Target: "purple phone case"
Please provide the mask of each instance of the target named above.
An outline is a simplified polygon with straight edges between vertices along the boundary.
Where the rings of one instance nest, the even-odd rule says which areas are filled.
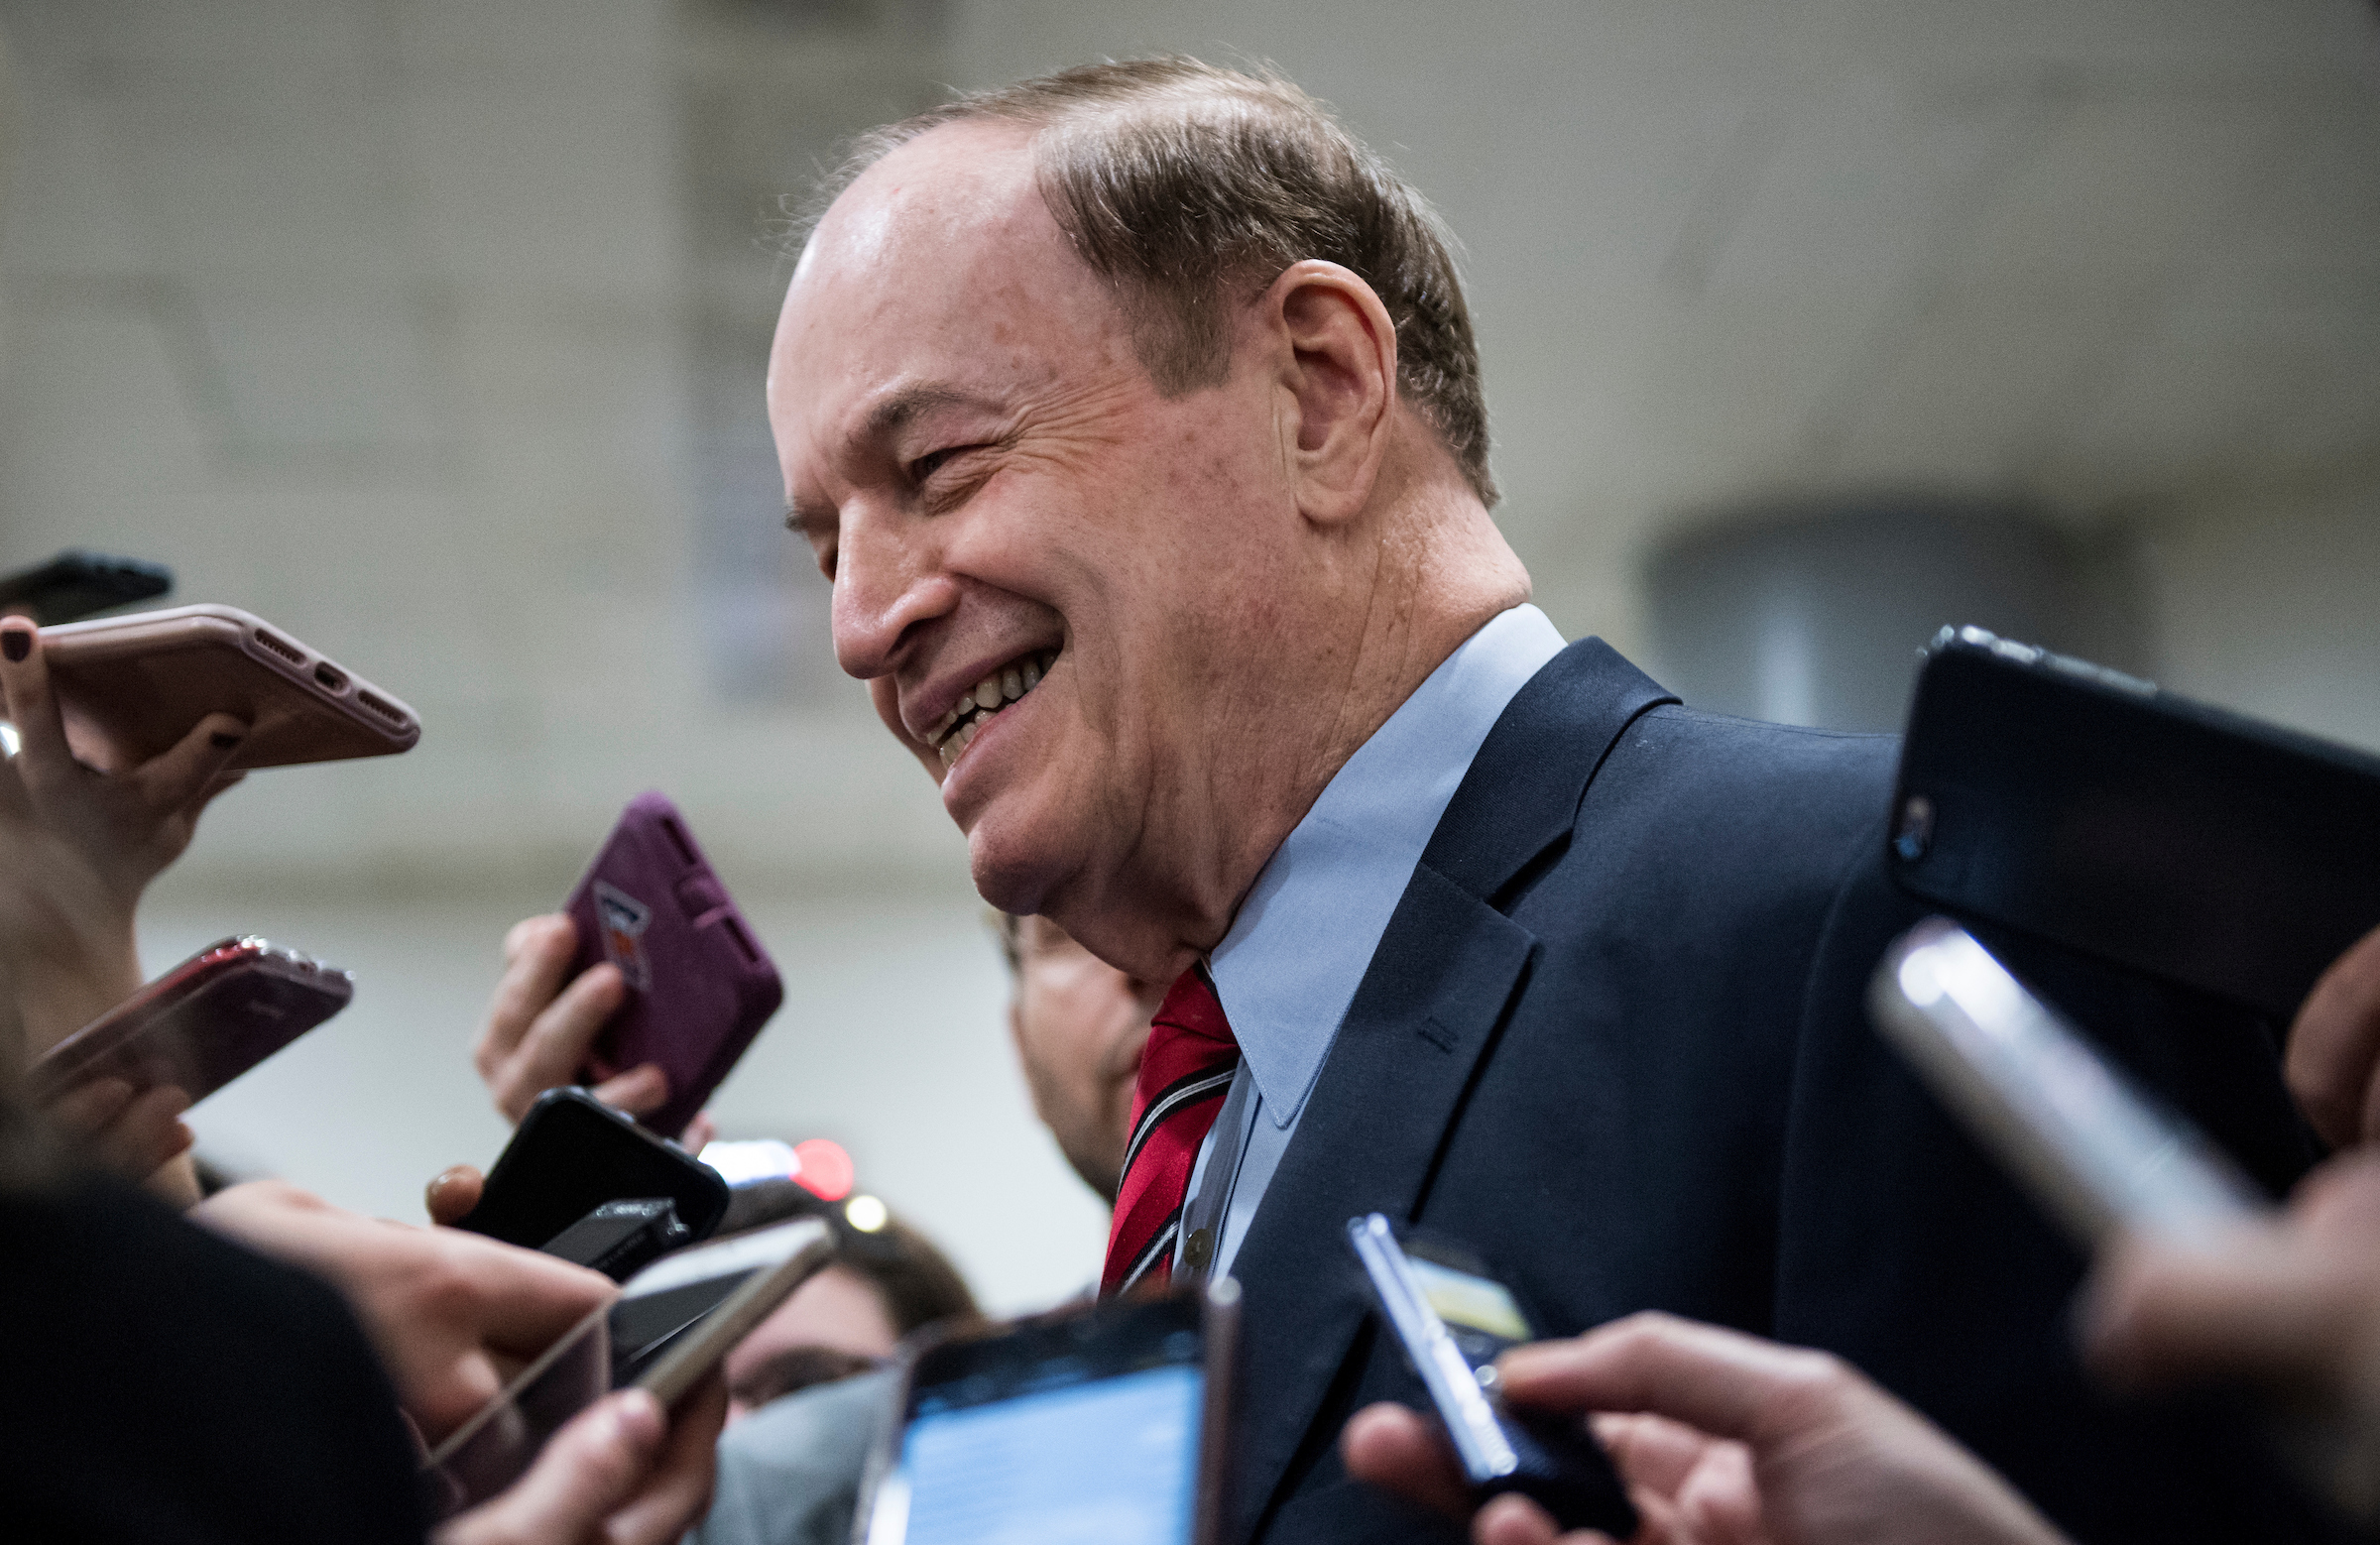
[[[659,1065],[668,1079],[669,1101],[640,1122],[669,1138],[680,1134],[782,1001],[779,974],[703,857],[675,806],[658,792],[646,792],[631,802],[564,907],[577,930],[578,951],[573,974],[609,959],[630,985],[629,999],[596,1038],[586,1076],[592,1081],[650,1062]]]

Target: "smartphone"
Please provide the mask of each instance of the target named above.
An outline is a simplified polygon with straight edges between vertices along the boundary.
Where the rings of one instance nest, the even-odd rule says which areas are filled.
[[[728,1185],[712,1168],[575,1087],[548,1090],[534,1103],[486,1178],[479,1204],[455,1226],[530,1248],[543,1248],[606,1203],[645,1198],[667,1199],[694,1242],[708,1238],[716,1229],[729,1203]]]
[[[1886,865],[1898,886],[1932,905],[2024,931],[2091,956],[2255,1010],[2285,1029],[2323,969],[2380,921],[2380,758],[2192,701],[2123,674],[1969,628],[1942,631],[1921,667],[1901,756]]]
[[[411,707],[252,614],[228,606],[202,605],[139,613],[43,629],[43,648],[67,728],[78,752],[117,767],[132,766],[177,744],[207,712],[229,712],[252,725],[229,767],[247,769],[400,754],[417,742],[420,726]]]
[[[2262,1193],[2183,1117],[2158,1103],[2026,989],[1973,937],[1946,918],[1924,921],[1891,946],[1872,980],[1868,1005],[1878,1026],[1950,1109],[2024,1181],[2084,1248],[2093,1248],[2126,1230],[2189,1246],[2208,1246],[2272,1210]]]
[[[670,1255],[632,1278],[612,1304],[591,1312],[431,1452],[424,1466],[440,1517],[486,1500],[520,1479],[554,1432],[604,1393],[633,1384],[649,1389],[664,1408],[672,1407],[720,1365],[730,1350],[833,1256],[832,1233],[822,1221],[800,1220]],[[664,1300],[701,1306],[685,1314],[653,1315],[652,1305]]]
[[[926,1341],[905,1354],[899,1423],[891,1424],[871,1464],[858,1539],[869,1545],[1206,1545],[1220,1538],[1239,1297],[1238,1284],[1219,1278],[1207,1288],[1085,1305],[981,1334]]]
[[[180,1088],[193,1106],[344,1009],[353,998],[352,974],[252,935],[221,940],[188,958],[45,1053],[29,1070],[30,1089],[37,1101],[52,1101],[100,1078],[123,1078],[139,1092],[166,1086]]]
[[[1619,1540],[1634,1536],[1638,1516],[1610,1460],[1579,1421],[1506,1407],[1496,1384],[1495,1361],[1508,1347],[1539,1339],[1510,1293],[1473,1252],[1451,1241],[1398,1226],[1376,1213],[1350,1220],[1348,1236],[1383,1318],[1396,1337],[1431,1399],[1471,1486],[1480,1499],[1515,1490],[1537,1502],[1565,1529],[1595,1528]]]
[[[162,564],[68,547],[41,565],[0,576],[0,615],[27,615],[40,625],[64,624],[118,607],[157,598],[172,591],[173,572]]]
[[[1977,1138],[1994,1152],[2086,1250],[2125,1231],[2191,1249],[2218,1248],[2273,1212],[2273,1204],[2183,1117],[2164,1108],[2030,993],[1966,932],[1945,918],[1931,918],[1895,942],[1870,982],[1869,1009],[1880,1030]],[[2364,1529],[2380,1524],[2380,1416],[2357,1410],[2288,1410],[2266,1407],[2267,1436],[2313,1491]]]
[[[540,1247],[541,1251],[600,1272],[622,1283],[659,1256],[692,1242],[691,1232],[676,1215],[674,1203],[666,1198],[633,1198],[602,1204]]]
[[[659,1066],[668,1080],[668,1103],[641,1120],[666,1137],[681,1134],[783,1000],[781,982],[774,965],[701,853],[678,810],[659,792],[647,792],[631,802],[563,906],[577,929],[578,953],[573,974],[608,960],[620,969],[630,989],[626,1002],[597,1036],[584,1077],[592,1083],[649,1062]]]

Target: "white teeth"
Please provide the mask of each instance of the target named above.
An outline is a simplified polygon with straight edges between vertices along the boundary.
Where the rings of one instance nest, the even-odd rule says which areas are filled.
[[[1037,661],[1028,659],[1022,667],[1021,680],[1023,690],[1029,691],[1041,678],[1041,669]]]
[[[1012,701],[1020,697],[1024,690],[1019,671],[1013,665],[1003,669],[1001,680],[1002,693],[1005,699]]]
[[[976,705],[985,708],[994,708],[1002,703],[1001,679],[997,674],[985,678],[975,686],[973,695]]]

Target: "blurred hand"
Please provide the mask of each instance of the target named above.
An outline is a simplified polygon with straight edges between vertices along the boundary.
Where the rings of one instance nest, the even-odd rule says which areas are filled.
[[[488,1020],[474,1052],[474,1063],[497,1106],[508,1120],[518,1124],[536,1098],[548,1089],[575,1083],[589,1060],[589,1047],[607,1019],[624,1004],[628,988],[618,969],[605,962],[590,968],[564,987],[562,981],[576,953],[575,928],[567,915],[550,914],[525,919],[511,930],[504,943],[506,969],[491,1000]],[[667,1078],[657,1066],[646,1063],[598,1083],[590,1092],[607,1105],[640,1117],[659,1108],[668,1098]]]
[[[47,1115],[60,1127],[83,1139],[99,1162],[132,1180],[145,1180],[189,1149],[194,1136],[180,1118],[191,1104],[183,1091],[174,1086],[158,1086],[137,1094],[130,1081],[103,1077],[66,1093],[46,1107]]]
[[[2287,1048],[2286,1071],[2289,1086],[2317,1130],[2335,1148],[2345,1148],[2380,1136],[2380,928],[2354,944],[2327,969],[2296,1015]]]
[[[433,1225],[451,1227],[457,1224],[477,1206],[484,1189],[484,1175],[474,1165],[453,1165],[432,1178],[426,1185],[424,1199],[425,1209]]]
[[[2011,1487],[1920,1416],[1837,1359],[1663,1315],[1632,1316],[1576,1339],[1515,1349],[1499,1363],[1506,1397],[1519,1405],[1598,1418],[1596,1423],[1643,1517],[1644,1545],[2057,1545],[2061,1538]],[[1342,1437],[1350,1473],[1460,1518],[1472,1510],[1454,1461],[1437,1426],[1402,1406],[1376,1405],[1357,1414]],[[1478,1511],[1472,1526],[1477,1545],[1551,1545],[1558,1535],[1550,1517],[1524,1497],[1504,1496]],[[1600,1539],[1584,1530],[1570,1540]]]
[[[2090,1281],[2084,1319],[2086,1346],[2096,1369],[2119,1386],[2154,1387],[2213,1378],[2248,1379],[2295,1403],[2372,1418],[2380,1415],[2380,1157],[2360,1152],[2333,1159],[2302,1183],[2283,1221],[2244,1232],[2230,1248],[2193,1251],[2127,1239],[2105,1255]]]
[[[75,760],[51,685],[39,632],[28,618],[0,618],[0,694],[21,746],[0,768],[0,983],[23,1026],[27,1055],[37,1055],[129,995],[142,984],[132,933],[135,907],[145,887],[186,848],[205,804],[241,775],[223,772],[248,730],[229,714],[206,714],[175,747],[135,767],[103,771]]]
[[[505,1379],[591,1311],[616,1297],[616,1287],[600,1274],[542,1254],[451,1229],[425,1229],[353,1215],[280,1182],[252,1182],[226,1190],[192,1208],[190,1217],[278,1260],[314,1272],[342,1290],[377,1347],[399,1391],[400,1401],[432,1446],[497,1393]]]
[[[530,1471],[502,1494],[453,1518],[434,1534],[435,1545],[657,1545],[677,1539],[707,1512],[715,1476],[716,1442],[726,1411],[725,1385],[714,1375],[667,1419],[649,1393],[634,1388],[609,1395],[570,1421],[548,1442]]]

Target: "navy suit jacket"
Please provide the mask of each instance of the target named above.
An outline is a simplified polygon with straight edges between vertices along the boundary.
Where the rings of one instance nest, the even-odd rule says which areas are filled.
[[[2078,1366],[2066,1315],[2085,1262],[1921,1087],[1867,1023],[1862,993],[1887,943],[1924,913],[1886,881],[1883,859],[1897,741],[1753,723],[1688,710],[1598,640],[1572,645],[1521,690],[1483,746],[1408,884],[1238,1257],[1247,1329],[1230,1536],[1288,1544],[1446,1537],[1445,1527],[1345,1477],[1335,1443],[1347,1416],[1375,1398],[1427,1405],[1392,1339],[1379,1334],[1344,1233],[1349,1218],[1374,1209],[1464,1239],[1489,1260],[1545,1335],[1567,1335],[1654,1307],[1841,1354],[1975,1449],[2080,1541],[2306,1538],[2318,1527],[2229,1413],[2201,1404],[2120,1405],[2096,1394]],[[2014,969],[2204,1126],[2269,1186],[2286,1186],[2316,1151],[2280,1082],[2274,1029],[2174,990],[2117,976],[2044,946],[1977,929]]]

